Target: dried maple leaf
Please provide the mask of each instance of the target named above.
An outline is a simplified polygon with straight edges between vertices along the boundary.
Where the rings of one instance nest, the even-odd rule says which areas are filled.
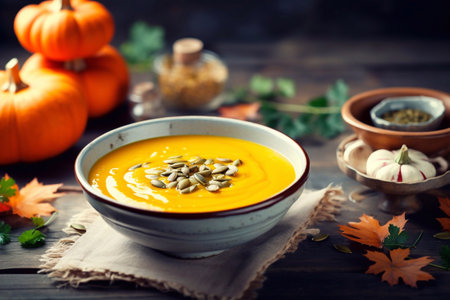
[[[446,197],[447,198],[442,197],[438,197],[439,202],[440,204],[439,208],[448,216],[450,217],[450,198]],[[446,217],[448,218],[436,218],[441,224],[444,230],[449,231],[450,231],[450,218]]]
[[[384,225],[380,227],[379,221],[371,216],[364,214],[359,218],[361,222],[351,222],[347,223],[351,226],[343,225],[339,225],[340,230],[342,231],[342,235],[347,238],[362,244],[379,248],[382,248],[384,239],[389,235],[389,228],[388,230],[390,224],[397,226],[402,231],[404,226],[407,221],[405,218],[405,213],[401,214],[403,215],[395,216],[391,220]]]
[[[65,193],[56,193],[57,189],[63,184],[44,185],[38,182],[36,178],[35,178],[13,196],[9,198],[8,205],[12,208],[12,212],[22,217],[30,218],[36,216],[49,216],[55,209],[48,201],[52,200],[63,195]]]
[[[219,108],[219,112],[222,117],[232,118],[236,119],[245,120],[249,120],[256,119],[258,115],[258,111],[260,107],[260,103],[256,102],[252,102],[254,103],[244,104],[240,104],[228,107],[223,107]]]
[[[413,287],[417,287],[417,281],[427,281],[435,278],[430,274],[419,269],[434,261],[427,256],[414,259],[406,259],[409,255],[411,249],[396,249],[390,251],[390,260],[384,253],[376,251],[368,251],[364,256],[376,263],[369,267],[365,274],[378,274],[384,272],[382,276],[382,281],[387,281],[391,286],[398,284],[399,278],[402,278],[405,284]]]

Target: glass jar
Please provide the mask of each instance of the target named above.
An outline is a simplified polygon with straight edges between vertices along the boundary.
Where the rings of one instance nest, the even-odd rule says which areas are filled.
[[[140,121],[152,118],[161,117],[165,114],[165,112],[158,94],[154,84],[150,81],[146,81],[136,84],[134,87],[128,98],[129,100],[129,109],[131,117],[136,121]]]
[[[223,101],[225,97],[223,93],[228,76],[228,70],[225,64],[217,55],[212,52],[203,50],[203,43],[199,40],[191,38],[185,38],[175,42],[173,46],[173,54],[165,54],[155,58],[154,69],[156,73],[159,91],[163,105],[171,109],[184,110],[209,110],[217,108]]]

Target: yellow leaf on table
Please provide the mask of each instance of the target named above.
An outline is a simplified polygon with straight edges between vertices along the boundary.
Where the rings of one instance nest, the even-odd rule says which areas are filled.
[[[408,249],[400,249],[390,250],[390,260],[384,253],[376,251],[368,251],[364,256],[376,263],[369,267],[365,274],[378,274],[384,272],[381,279],[388,282],[391,286],[398,284],[399,278],[402,278],[405,284],[413,287],[417,287],[417,281],[427,281],[435,278],[430,274],[419,269],[434,261],[427,256],[414,259],[405,259],[409,256],[410,250]]]
[[[447,198],[442,197],[438,197],[439,202],[440,204],[439,208],[448,216],[450,217],[450,198],[446,197]],[[444,230],[449,231],[450,231],[450,218],[436,218],[441,224]]]
[[[339,225],[340,230],[342,231],[342,235],[347,238],[362,244],[379,248],[382,248],[384,239],[389,235],[389,225],[394,225],[400,228],[400,231],[402,231],[407,221],[405,218],[405,213],[401,214],[403,215],[395,216],[388,222],[385,225],[381,226],[377,220],[371,216],[364,214],[359,218],[361,222],[351,222],[347,223],[351,226],[343,225]]]
[[[35,178],[13,196],[9,198],[8,205],[12,208],[12,212],[22,217],[30,218],[37,216],[49,216],[55,209],[49,202],[65,194],[63,193],[56,193],[57,189],[63,184],[44,185],[38,182],[36,178]]]

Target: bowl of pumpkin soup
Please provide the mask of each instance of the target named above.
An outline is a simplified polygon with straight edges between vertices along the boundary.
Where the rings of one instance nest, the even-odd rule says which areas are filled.
[[[268,127],[249,122],[217,117],[195,116],[184,116],[155,119],[131,124],[108,132],[88,144],[78,155],[75,165],[75,173],[88,201],[112,228],[138,243],[174,256],[185,258],[197,258],[213,255],[256,238],[269,230],[282,218],[292,204],[299,198],[309,173],[309,158],[301,146],[285,135]]]

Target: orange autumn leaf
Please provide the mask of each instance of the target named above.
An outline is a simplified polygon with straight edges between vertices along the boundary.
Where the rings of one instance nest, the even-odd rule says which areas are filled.
[[[368,251],[364,256],[376,263],[369,267],[365,274],[375,274],[384,273],[382,276],[382,281],[387,281],[391,286],[398,284],[399,278],[402,278],[405,284],[413,287],[417,287],[417,281],[427,281],[435,278],[430,274],[419,269],[434,261],[427,256],[414,259],[406,259],[409,255],[411,249],[399,249],[390,250],[390,260],[384,253],[376,251]]]
[[[30,218],[37,216],[49,216],[55,209],[48,201],[53,200],[63,195],[65,193],[56,193],[57,189],[63,184],[44,185],[38,182],[36,178],[35,178],[13,196],[9,198],[8,204],[12,209],[13,214],[16,214],[22,217]]]
[[[439,202],[440,204],[439,208],[449,217],[445,218],[436,218],[440,223],[445,231],[450,231],[450,198],[446,197],[447,198],[442,197],[438,197]]]
[[[233,118],[235,119],[246,120],[256,119],[258,115],[258,111],[260,107],[260,103],[254,102],[255,103],[245,104],[240,104],[228,107],[223,107],[219,108],[219,112],[222,117]]]
[[[359,218],[361,222],[351,222],[347,223],[351,226],[343,225],[339,225],[340,230],[342,231],[341,233],[344,237],[362,244],[379,248],[382,248],[384,239],[389,235],[389,225],[391,224],[396,226],[400,228],[400,231],[402,231],[407,221],[405,218],[405,213],[401,214],[403,215],[395,216],[388,222],[382,226],[379,223],[379,221],[372,217],[364,214]]]

